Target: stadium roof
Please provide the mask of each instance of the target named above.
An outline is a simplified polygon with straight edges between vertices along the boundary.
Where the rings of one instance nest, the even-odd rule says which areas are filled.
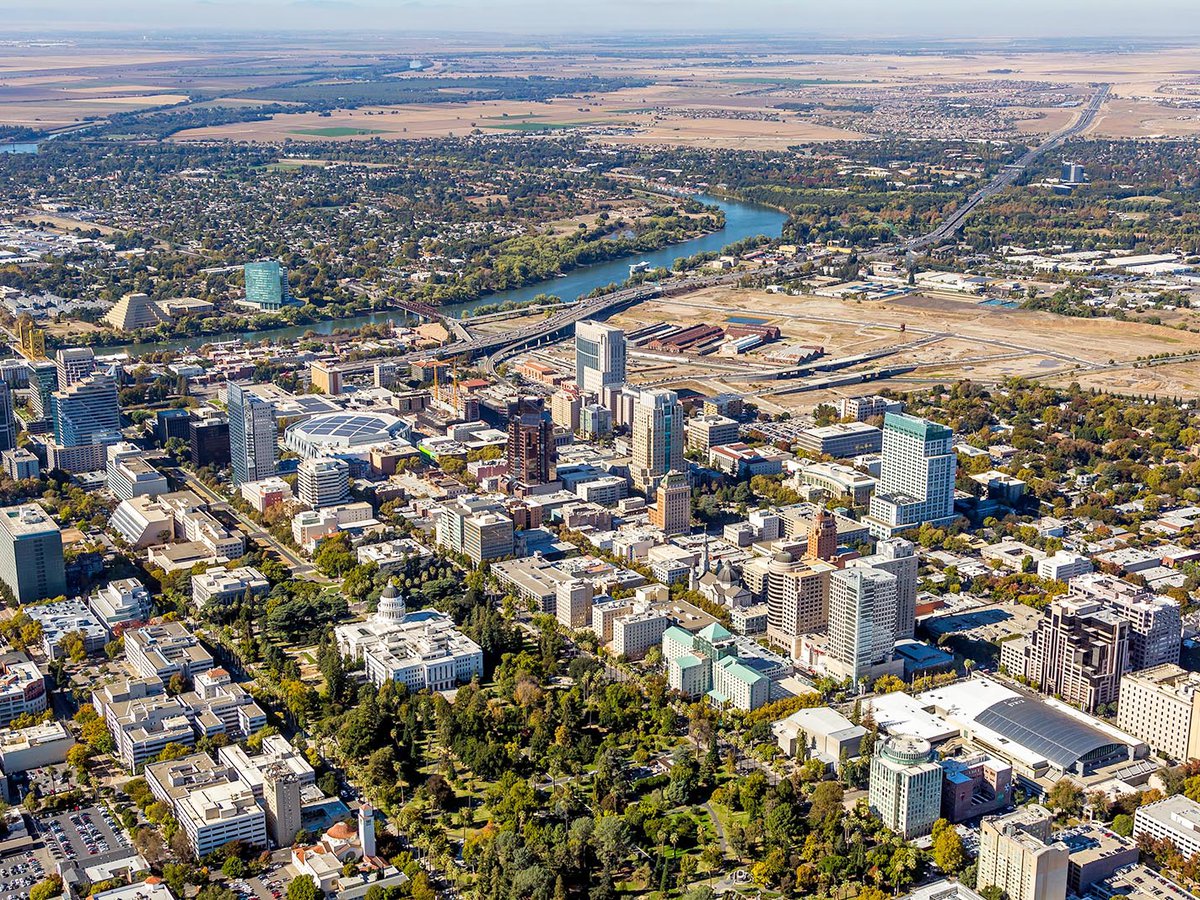
[[[1041,702],[1021,695],[1002,700],[989,706],[976,717],[977,723],[1023,746],[1041,754],[1052,763],[1064,769],[1072,768],[1082,759],[1095,751],[1118,744],[1112,737]]]
[[[408,426],[400,418],[385,413],[365,412],[334,412],[314,416],[289,426],[286,432],[285,446],[305,456],[318,456],[324,448],[348,448],[389,442],[408,433]]]

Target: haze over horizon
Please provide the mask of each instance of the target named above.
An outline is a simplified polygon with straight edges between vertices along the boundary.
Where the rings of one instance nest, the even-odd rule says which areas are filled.
[[[728,0],[447,0],[135,0],[115,0],[101,5],[91,0],[44,0],[0,4],[9,33],[97,31],[224,31],[246,29],[356,31],[360,30],[521,34],[620,33],[655,30],[682,33],[750,32],[759,29],[780,36],[790,34],[838,38],[980,38],[1144,38],[1180,39],[1200,34],[1200,16],[1194,3],[1183,0],[1144,0],[1138,4],[1115,0],[1011,0],[1005,4],[919,0],[897,3],[884,0],[850,0],[833,6],[800,0],[740,0],[732,19]]]

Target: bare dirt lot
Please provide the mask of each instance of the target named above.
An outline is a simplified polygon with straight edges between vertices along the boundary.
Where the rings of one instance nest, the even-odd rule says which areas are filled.
[[[646,303],[613,316],[609,321],[629,331],[656,322],[724,324],[730,315],[753,315],[781,328],[781,342],[739,357],[705,356],[716,364],[706,378],[694,361],[686,360],[668,371],[659,364],[641,380],[680,382],[701,379],[710,391],[736,390],[756,394],[767,408],[806,408],[824,400],[861,391],[861,384],[812,391],[795,390],[830,378],[892,366],[915,368],[871,386],[906,390],[965,378],[990,383],[1020,376],[1062,385],[1073,381],[1116,392],[1182,395],[1200,390],[1200,362],[1192,360],[1148,367],[1145,356],[1200,354],[1200,334],[1169,327],[1101,319],[1068,318],[1047,313],[980,306],[976,299],[917,296],[890,301],[852,301],[813,296],[794,297],[753,290],[710,289],[682,297]],[[756,379],[755,373],[774,366],[763,357],[786,343],[824,346],[825,361],[894,348],[896,353],[839,371],[786,380]],[[730,367],[741,367],[741,377],[729,372]]]

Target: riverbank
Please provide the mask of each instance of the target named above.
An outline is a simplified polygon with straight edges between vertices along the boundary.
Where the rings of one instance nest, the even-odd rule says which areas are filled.
[[[544,295],[571,301],[611,285],[618,285],[628,280],[632,264],[645,262],[648,268],[672,268],[676,260],[703,253],[718,252],[727,246],[757,236],[779,238],[787,215],[771,207],[701,194],[695,198],[703,203],[718,206],[725,214],[725,226],[720,230],[653,251],[631,253],[617,259],[580,267],[566,274],[521,287],[495,293],[467,302],[440,307],[447,316],[466,319],[481,307],[497,305],[511,308],[534,302]],[[411,324],[414,318],[401,310],[389,309],[338,319],[326,319],[301,325],[232,332],[173,340],[116,345],[102,349],[103,353],[126,353],[132,357],[154,352],[196,349],[206,344],[237,340],[245,342],[295,340],[310,332],[325,334],[388,322]]]

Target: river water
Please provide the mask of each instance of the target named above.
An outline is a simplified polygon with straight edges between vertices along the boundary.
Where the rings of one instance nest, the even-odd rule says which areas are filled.
[[[645,262],[652,268],[670,268],[676,259],[710,251],[717,251],[730,244],[754,236],[778,237],[787,218],[784,213],[769,207],[700,195],[699,201],[718,206],[725,212],[725,226],[722,230],[647,253],[635,253],[619,259],[577,268],[562,277],[556,277],[522,287],[490,294],[476,300],[440,307],[449,315],[460,318],[481,306],[510,302],[526,303],[543,294],[553,295],[565,300],[574,300],[604,286],[625,281],[631,264]],[[148,352],[172,349],[195,349],[205,344],[230,340],[257,341],[263,340],[290,341],[312,332],[321,334],[389,321],[408,322],[413,318],[400,310],[390,310],[303,325],[255,331],[228,333],[170,341],[97,348],[101,354],[125,352],[134,357]]]

